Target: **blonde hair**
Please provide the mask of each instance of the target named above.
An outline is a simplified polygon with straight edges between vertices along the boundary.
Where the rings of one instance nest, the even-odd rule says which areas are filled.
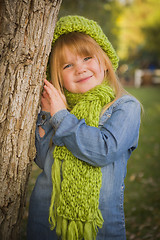
[[[101,63],[104,68],[105,72],[105,78],[109,83],[110,86],[114,89],[115,93],[115,99],[104,108],[103,112],[114,102],[123,95],[124,95],[125,91],[119,82],[108,56],[107,55],[93,38],[86,34],[78,32],[70,32],[72,33],[65,34],[60,36],[53,46],[50,58],[50,69],[51,81],[54,86],[63,93],[63,88],[61,72],[66,59],[65,52],[66,48],[70,51],[75,55],[86,56],[97,57],[99,64]]]

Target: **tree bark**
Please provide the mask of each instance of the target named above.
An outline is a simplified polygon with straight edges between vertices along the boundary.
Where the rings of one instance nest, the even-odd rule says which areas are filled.
[[[33,159],[35,155],[34,137],[35,131],[35,125],[39,106],[39,102],[49,54],[56,20],[61,3],[61,0],[4,0],[0,2],[0,137],[0,184],[1,188],[0,197],[0,240],[17,240],[19,235],[19,230],[25,203],[27,185]]]

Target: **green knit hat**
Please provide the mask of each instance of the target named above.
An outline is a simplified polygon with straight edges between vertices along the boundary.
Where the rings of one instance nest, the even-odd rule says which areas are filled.
[[[118,63],[119,59],[112,45],[109,41],[105,34],[103,32],[100,26],[94,21],[81,16],[73,16],[69,15],[67,16],[61,17],[59,21],[56,24],[55,31],[54,29],[53,45],[55,42],[61,35],[66,34],[70,32],[81,32],[86,34],[93,38],[106,53],[110,60],[112,64],[114,70],[116,70],[118,66]]]

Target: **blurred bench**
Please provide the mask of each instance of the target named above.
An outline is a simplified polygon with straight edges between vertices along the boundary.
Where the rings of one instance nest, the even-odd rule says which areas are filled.
[[[139,87],[143,85],[147,85],[160,84],[160,69],[151,70],[149,69],[137,69],[135,70],[134,83],[135,87]]]

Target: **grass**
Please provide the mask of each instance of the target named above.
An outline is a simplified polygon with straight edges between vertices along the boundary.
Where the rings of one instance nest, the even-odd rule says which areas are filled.
[[[160,166],[160,102],[160,87],[144,87],[137,89],[128,88],[127,90],[132,94],[138,98],[141,102],[144,108],[144,115],[142,116],[142,120],[140,132],[140,136],[138,149],[133,153],[128,163],[128,172],[125,183],[126,184],[125,199],[125,212],[126,218],[127,240],[140,240],[144,239],[151,240],[156,240],[160,239],[160,191],[159,193],[160,185],[160,176],[159,172]]]
[[[160,167],[160,87],[143,87],[138,89],[132,88],[127,88],[128,93],[129,92],[138,98],[142,104],[144,108],[144,114],[142,117],[142,121],[140,131],[140,136],[138,149],[134,151],[128,162],[127,175],[125,182],[126,187],[125,192],[125,199],[124,201],[125,207],[127,240],[156,240],[160,239],[160,173],[159,175]],[[26,240],[26,228],[28,209],[30,195],[34,185],[36,178],[40,171],[34,163],[29,183],[27,199],[26,208],[24,216],[22,223],[21,235],[21,239]]]

